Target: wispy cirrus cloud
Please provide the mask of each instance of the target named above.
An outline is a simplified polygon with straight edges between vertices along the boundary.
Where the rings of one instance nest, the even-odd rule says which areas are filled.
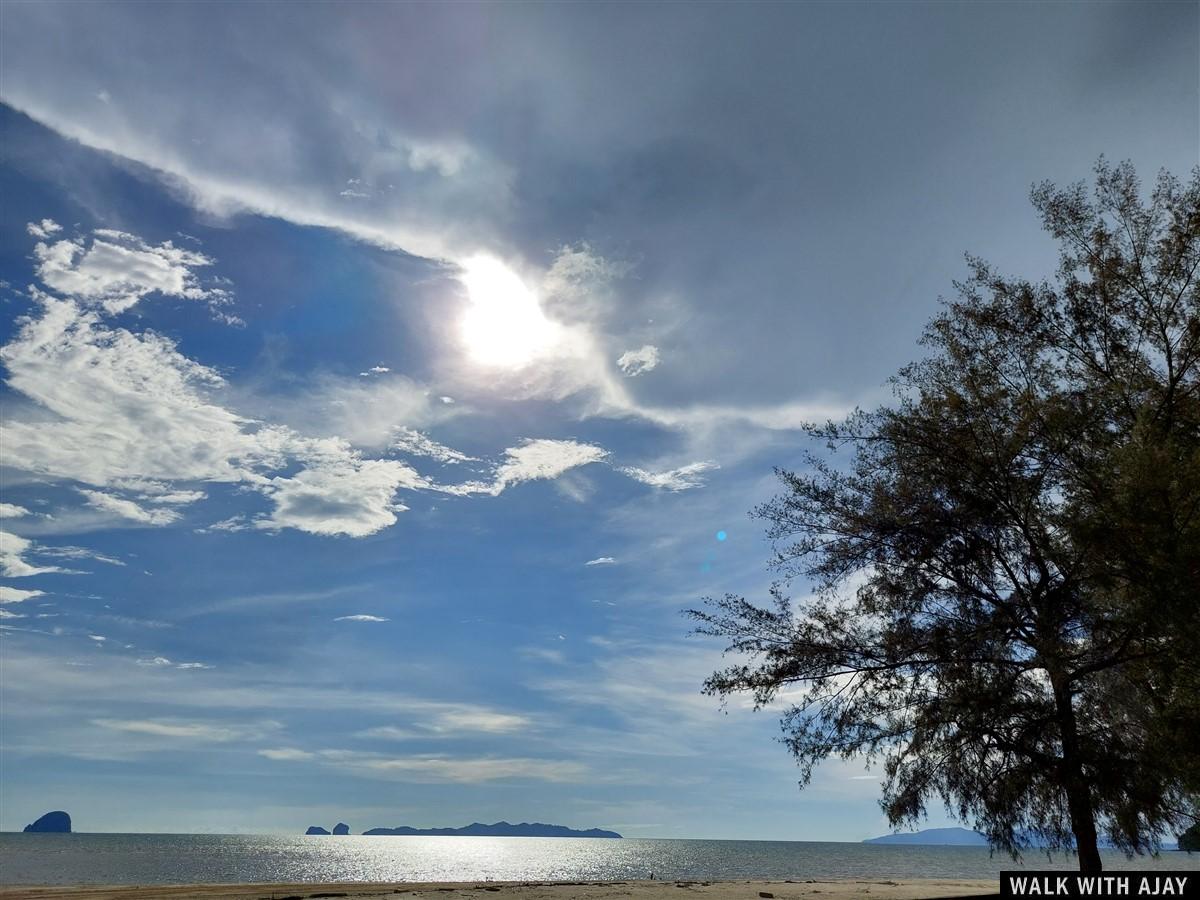
[[[396,431],[389,448],[408,455],[427,457],[442,463],[458,463],[479,461],[473,457],[432,440],[426,435],[412,428],[402,427]]]
[[[685,465],[674,469],[656,472],[632,466],[622,467],[618,470],[637,481],[651,486],[674,492],[695,488],[703,486],[704,482],[700,475],[719,468],[718,463],[711,461],[703,461]]]
[[[477,757],[442,755],[409,755],[398,757],[382,754],[340,749],[325,749],[315,753],[323,764],[355,775],[420,783],[448,783],[477,784],[497,781],[571,783],[586,781],[591,773],[587,766],[577,761],[545,758],[489,756]]]
[[[314,758],[313,753],[296,748],[269,748],[257,750],[257,754],[273,761],[297,761],[308,760]]]
[[[26,561],[24,555],[39,549],[34,542],[10,532],[0,530],[0,575],[16,578],[52,573],[68,573],[69,571],[61,567],[37,565]]]
[[[474,734],[503,735],[530,732],[535,726],[535,720],[527,715],[512,713],[469,704],[439,704],[429,703],[427,712],[415,716],[410,724],[403,726],[389,725],[377,726],[358,732],[356,736],[375,739],[394,740],[436,739]]]
[[[173,509],[146,509],[133,501],[113,494],[95,490],[80,489],[79,493],[85,497],[88,505],[96,509],[139,524],[158,526],[168,525],[180,519],[180,513]]]
[[[92,724],[105,729],[132,734],[204,742],[224,743],[236,741],[258,739],[264,734],[279,729],[278,723],[270,722],[251,724],[197,721],[174,719],[128,719],[99,718],[91,720]]]

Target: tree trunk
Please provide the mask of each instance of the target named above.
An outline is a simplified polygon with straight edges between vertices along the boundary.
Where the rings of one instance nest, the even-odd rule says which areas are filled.
[[[1069,683],[1055,683],[1053,684],[1062,742],[1061,774],[1079,862],[1079,870],[1082,874],[1095,875],[1102,873],[1103,865],[1099,852],[1094,810],[1091,797],[1091,792],[1082,768],[1075,715]]]
[[[1066,788],[1069,812],[1079,863],[1079,870],[1082,874],[1095,875],[1102,872],[1103,866],[1099,852],[1097,834],[1089,789],[1081,778],[1073,778]]]

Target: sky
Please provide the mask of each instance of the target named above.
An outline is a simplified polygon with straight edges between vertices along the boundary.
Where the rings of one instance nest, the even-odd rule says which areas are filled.
[[[826,762],[802,793],[772,710],[702,696],[703,677],[722,664],[721,645],[695,636],[681,611],[726,592],[766,600],[771,549],[750,510],[778,490],[773,468],[802,466],[803,425],[888,401],[887,377],[918,355],[920,330],[976,253],[1010,274],[1050,278],[1057,258],[1028,201],[1033,183],[1086,180],[1100,156],[1183,175],[1200,160],[1200,5],[1195,3],[389,4],[7,2],[0,9],[0,356],[3,414],[0,442],[0,830],[18,830],[51,808],[70,811],[77,831],[302,832],[307,826],[452,826],[503,819],[616,829],[627,836],[855,841],[886,832],[878,774],[858,760]]]

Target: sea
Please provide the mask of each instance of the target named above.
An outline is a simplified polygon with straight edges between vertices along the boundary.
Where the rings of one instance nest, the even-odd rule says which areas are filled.
[[[377,836],[300,836],[72,833],[68,834],[0,833],[0,884],[128,884],[374,881],[618,881],[639,879],[688,880],[894,878],[993,878],[1003,869],[1019,868],[1006,856],[977,847],[880,845],[856,843],[720,840]],[[1200,854],[1166,850],[1160,856],[1127,858],[1119,852],[1104,851],[1105,869],[1200,870]],[[1026,869],[1076,868],[1072,857],[1031,853],[1023,859]]]

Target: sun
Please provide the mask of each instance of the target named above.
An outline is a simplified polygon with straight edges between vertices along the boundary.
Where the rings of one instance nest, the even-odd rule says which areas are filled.
[[[461,336],[471,360],[482,365],[505,368],[521,368],[546,351],[556,340],[558,327],[543,314],[536,296],[509,267],[493,256],[476,256],[464,263],[460,279],[466,288],[470,304],[461,321]]]

